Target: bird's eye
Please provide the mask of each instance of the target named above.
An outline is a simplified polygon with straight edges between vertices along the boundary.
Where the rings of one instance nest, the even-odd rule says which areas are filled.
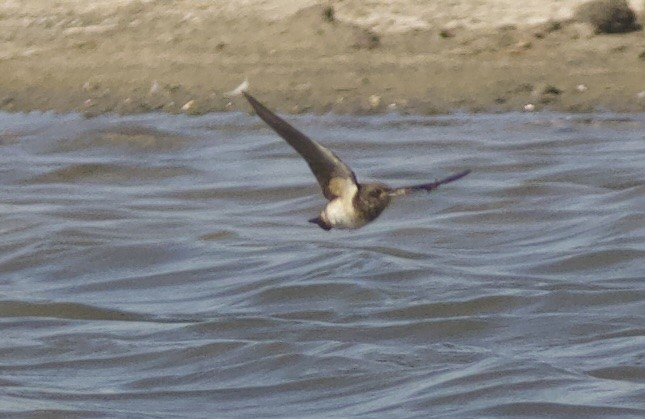
[[[379,197],[381,192],[381,191],[377,189],[370,191],[370,196],[373,197]]]

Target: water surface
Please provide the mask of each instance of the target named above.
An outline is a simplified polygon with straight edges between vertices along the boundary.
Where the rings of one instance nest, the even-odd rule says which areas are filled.
[[[369,117],[310,116],[288,117],[300,128],[336,151],[363,180],[382,180],[396,186],[431,180],[468,167],[474,173],[433,193],[396,200],[376,222],[358,231],[323,231],[305,221],[319,213],[324,201],[305,163],[255,116],[232,113],[199,117],[155,115],[85,119],[77,115],[0,114],[0,413],[30,417],[36,414],[83,417],[297,417],[310,416],[451,417],[543,415],[553,417],[644,417],[645,405],[645,114],[625,115],[506,114],[411,117],[392,115]]]

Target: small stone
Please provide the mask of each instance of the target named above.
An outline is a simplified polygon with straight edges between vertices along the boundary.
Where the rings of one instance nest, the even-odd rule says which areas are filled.
[[[160,87],[159,83],[155,80],[154,80],[151,85],[149,93],[151,95],[153,95],[159,92],[160,91]]]
[[[326,7],[323,10],[323,20],[329,23],[333,23],[335,20],[335,13],[334,9],[331,5]]]
[[[85,91],[93,91],[98,89],[98,84],[90,81],[87,81],[83,84],[82,89]]]
[[[294,90],[299,91],[307,91],[311,90],[312,86],[313,85],[309,82],[305,82],[307,83],[301,83],[295,86]]]
[[[361,29],[356,32],[355,37],[355,41],[352,47],[356,49],[367,49],[369,50],[374,49],[380,46],[380,37],[375,33],[369,30],[365,29]]]
[[[563,26],[560,21],[551,20],[539,26],[534,34],[535,37],[539,39],[545,38],[549,34],[553,32],[561,30]]]
[[[584,84],[579,84],[576,86],[576,90],[579,92],[584,92],[588,90],[588,87]]]
[[[514,46],[518,49],[529,49],[532,47],[532,43],[529,41],[520,41]]]
[[[375,109],[379,107],[381,103],[381,97],[377,95],[371,95],[368,100],[370,108],[373,109]]]
[[[4,107],[10,104],[14,101],[14,98],[11,96],[4,96],[0,101],[0,107]]]
[[[593,0],[579,6],[575,11],[575,16],[576,20],[592,25],[597,33],[621,33],[634,31],[639,29],[639,25],[636,22],[636,16],[626,0]]]
[[[527,112],[531,112],[535,110],[535,106],[533,104],[529,103],[525,105],[523,109]]]
[[[545,86],[542,92],[542,94],[547,95],[560,95],[562,92],[562,90],[552,85],[548,85],[546,86]]]
[[[187,102],[186,102],[181,108],[182,111],[187,112],[193,111],[196,105],[196,104],[195,100],[191,100]]]

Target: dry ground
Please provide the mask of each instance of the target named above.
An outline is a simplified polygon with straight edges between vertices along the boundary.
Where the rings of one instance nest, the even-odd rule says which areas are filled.
[[[594,110],[645,111],[645,31],[614,35],[595,35],[588,26],[570,20],[576,0],[526,0],[518,8],[516,0],[415,0],[381,1],[201,0],[168,1],[124,0],[4,0],[0,5],[0,111],[46,110],[83,112],[88,114],[160,111],[198,113],[247,108],[240,100],[227,98],[226,93],[248,77],[252,93],[281,111],[356,113],[394,111],[416,113],[523,110],[528,103],[537,110],[590,111]],[[632,6],[642,13],[643,3],[635,0]],[[330,6],[334,11],[333,20],[327,11]]]

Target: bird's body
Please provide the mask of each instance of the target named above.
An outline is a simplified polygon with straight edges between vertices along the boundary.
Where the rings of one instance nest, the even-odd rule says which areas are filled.
[[[321,213],[319,217],[324,225],[328,225],[338,228],[358,228],[364,225],[367,222],[359,215],[354,206],[354,198],[359,189],[355,186],[351,184],[347,189],[346,193],[328,202]]]
[[[442,184],[454,181],[467,175],[470,171],[466,170],[435,182],[399,188],[393,188],[381,183],[368,183],[362,184],[358,182],[352,170],[330,150],[309,138],[268,109],[247,92],[243,91],[244,95],[261,119],[273,129],[304,158],[321,186],[324,195],[329,201],[318,217],[308,221],[318,225],[326,231],[332,228],[347,229],[355,229],[363,226],[377,218],[389,204],[392,197],[420,191],[430,191]]]
[[[308,221],[319,225],[322,229],[330,229],[331,227],[345,229],[354,229],[362,227],[377,217],[386,207],[389,203],[389,196],[379,200],[377,204],[372,206],[366,205],[362,202],[358,185],[348,183],[341,196],[333,199],[325,206],[319,217]]]

